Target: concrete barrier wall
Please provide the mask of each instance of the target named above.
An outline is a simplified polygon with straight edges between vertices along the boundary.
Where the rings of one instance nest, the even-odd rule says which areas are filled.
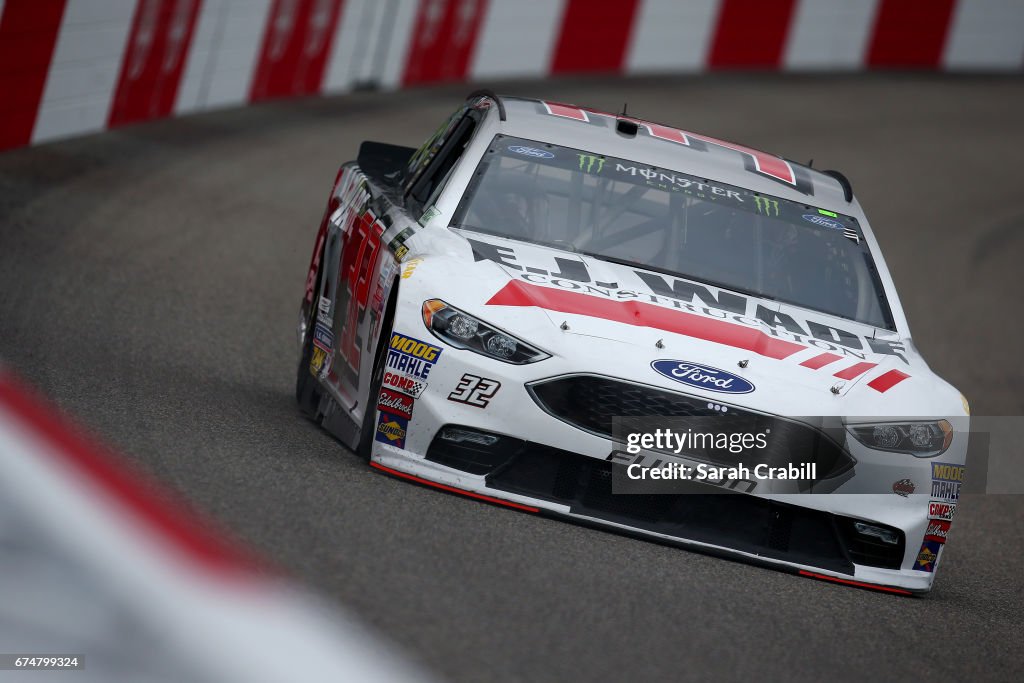
[[[360,87],[396,88],[443,82],[596,73],[658,74],[730,69],[851,72],[868,69],[918,69],[984,72],[1020,72],[1024,63],[1024,0],[0,0],[0,150],[167,116],[284,97],[341,93]]]

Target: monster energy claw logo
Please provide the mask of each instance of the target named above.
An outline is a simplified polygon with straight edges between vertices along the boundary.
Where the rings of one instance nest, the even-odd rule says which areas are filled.
[[[582,154],[578,154],[579,162],[579,169],[587,173],[595,173],[599,174],[602,171],[605,160],[601,157],[593,155]]]
[[[777,200],[759,196],[755,196],[755,203],[758,213],[762,213],[769,216],[773,215],[778,217],[779,213],[779,206]]]

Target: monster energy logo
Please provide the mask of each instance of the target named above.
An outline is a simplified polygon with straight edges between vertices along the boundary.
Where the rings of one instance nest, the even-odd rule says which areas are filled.
[[[579,170],[583,171],[586,173],[599,173],[602,171],[605,159],[594,155],[578,154],[579,162]]]
[[[754,196],[755,203],[758,213],[762,213],[769,216],[773,215],[773,210],[775,216],[779,216],[779,206],[777,200],[759,196]]]

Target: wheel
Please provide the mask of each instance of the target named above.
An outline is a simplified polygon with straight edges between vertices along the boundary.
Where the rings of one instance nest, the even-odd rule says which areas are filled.
[[[317,378],[311,370],[314,348],[313,342],[316,313],[319,303],[319,293],[317,293],[308,311],[305,310],[305,301],[300,309],[300,323],[299,328],[302,341],[300,358],[298,363],[296,381],[296,399],[302,412],[308,417],[315,421],[319,419],[319,406],[322,394]],[[318,287],[315,291],[320,292]]]
[[[390,324],[382,325],[379,348],[374,365],[366,407],[364,414],[360,439],[356,452],[358,456],[368,462],[370,461],[372,443],[375,432],[377,420],[377,402],[381,387],[386,363],[386,342],[390,337]],[[384,319],[389,322],[389,317]]]

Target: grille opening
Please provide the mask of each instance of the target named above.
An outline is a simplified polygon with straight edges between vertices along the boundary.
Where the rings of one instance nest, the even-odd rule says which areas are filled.
[[[711,421],[718,432],[755,434],[769,432],[768,447],[758,453],[758,460],[774,467],[794,463],[794,456],[799,454],[800,462],[815,462],[818,479],[833,478],[848,472],[856,462],[848,451],[821,430],[802,422],[756,412],[716,400],[714,404],[727,410],[711,408],[708,400],[653,387],[605,377],[589,375],[571,375],[537,382],[528,386],[531,396],[545,412],[577,428],[609,439],[613,439],[613,418],[624,419],[623,425],[636,424],[636,419],[657,417],[692,418]],[[711,448],[689,450],[686,455],[720,466],[735,465],[736,455]]]

